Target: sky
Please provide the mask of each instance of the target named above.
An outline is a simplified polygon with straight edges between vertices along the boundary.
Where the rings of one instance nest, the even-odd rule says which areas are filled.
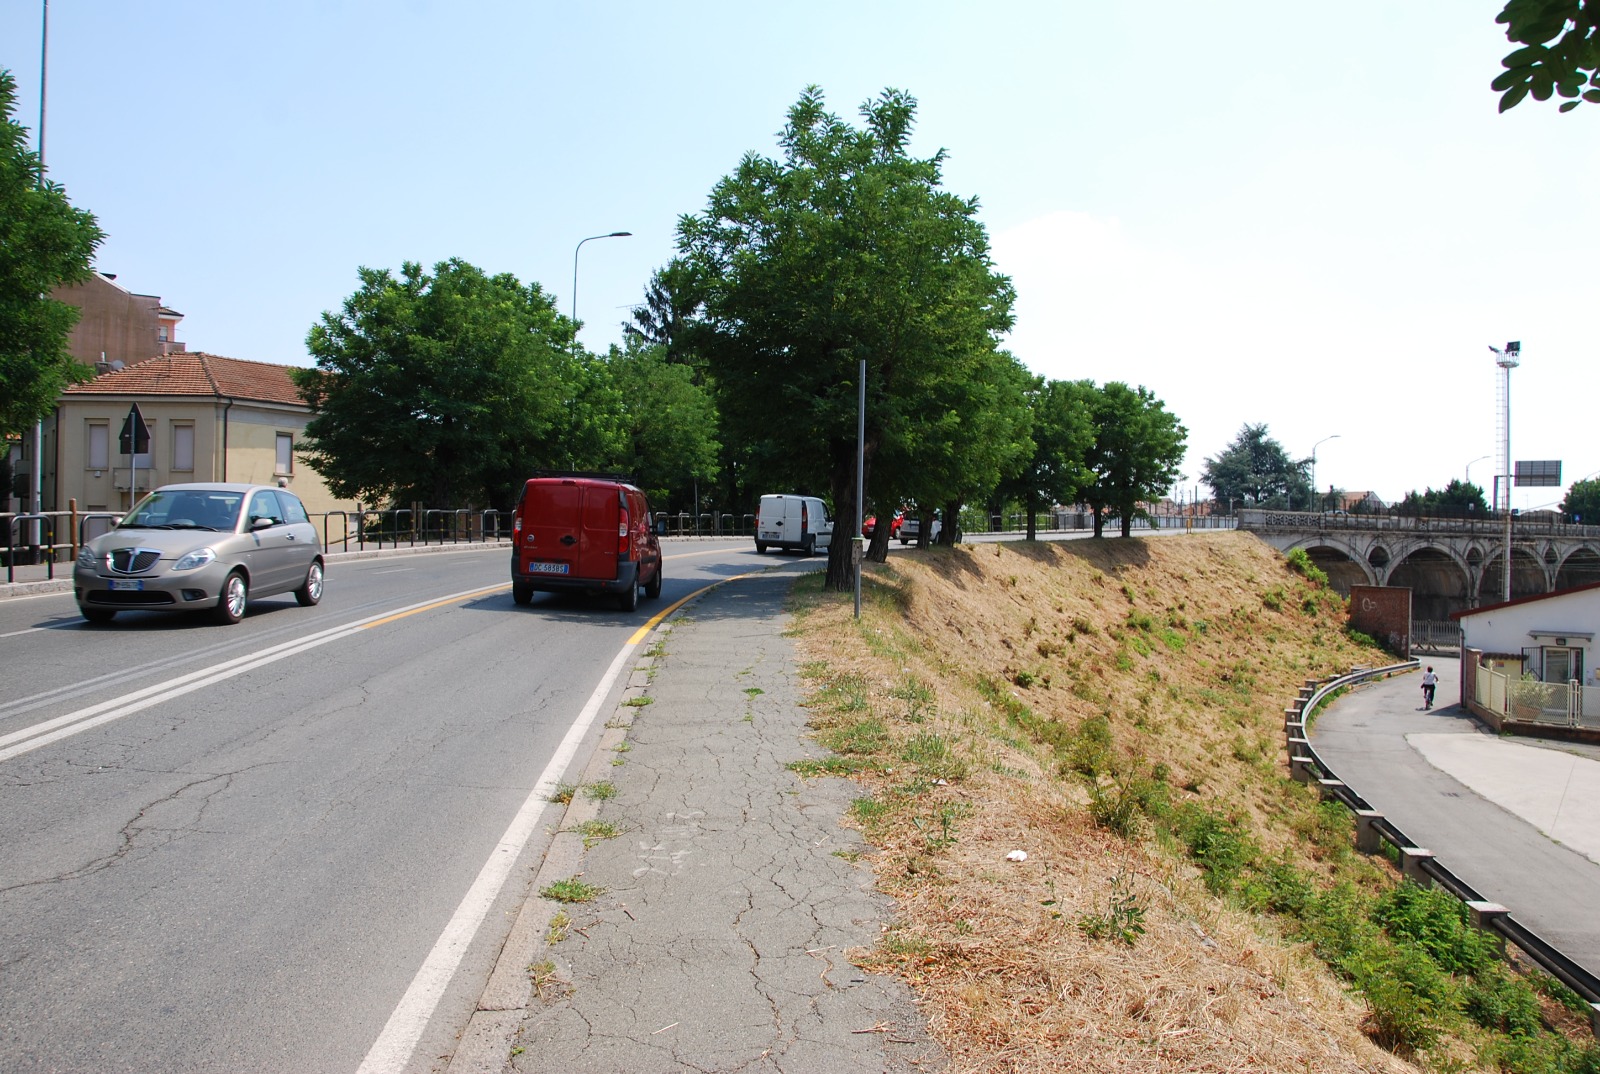
[[[1573,480],[1600,475],[1600,327],[1593,261],[1600,237],[1600,105],[1564,114],[1530,99],[1502,117],[1489,84],[1509,50],[1493,0],[1361,0],[1311,5],[1269,0],[961,3],[893,0],[549,4],[527,0],[283,0],[273,3],[58,0],[49,4],[43,153],[49,175],[108,232],[95,267],[184,314],[177,336],[193,351],[308,366],[307,330],[358,288],[357,270],[457,259],[536,283],[583,323],[582,344],[603,352],[675,248],[675,228],[749,152],[774,157],[787,109],[814,83],[836,114],[858,123],[860,105],[892,86],[919,100],[913,154],[945,153],[944,187],[978,202],[997,266],[1017,287],[1016,325],[1004,343],[1030,371],[1049,377],[1147,386],[1189,431],[1181,497],[1208,496],[1199,475],[1250,424],[1263,424],[1293,458],[1316,458],[1316,485],[1374,491],[1387,502],[1459,477],[1488,488],[1499,464],[1499,371],[1489,347],[1520,341],[1522,364],[1510,374],[1512,459],[1562,461],[1562,489],[1514,489],[1514,507],[1553,507]],[[44,0],[0,0],[0,64],[18,80],[18,120],[38,135]]]

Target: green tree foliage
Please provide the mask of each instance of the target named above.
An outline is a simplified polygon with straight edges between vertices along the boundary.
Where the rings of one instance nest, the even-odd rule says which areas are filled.
[[[905,92],[888,90],[862,107],[863,126],[857,129],[826,111],[820,89],[811,86],[791,109],[780,137],[782,160],[750,154],[713,189],[704,212],[679,221],[679,261],[691,282],[688,293],[702,311],[692,341],[716,387],[725,440],[739,445],[746,473],[775,489],[830,492],[835,516],[852,526],[857,513],[855,499],[858,361],[867,361],[867,465],[870,469],[889,440],[916,435],[948,443],[950,423],[970,420],[957,406],[975,395],[964,384],[992,369],[999,335],[1011,326],[1011,282],[994,271],[976,203],[941,189],[942,151],[927,159],[912,158],[907,149],[917,103]],[[848,541],[838,541],[830,553],[826,585],[843,591],[852,581]],[[939,498],[961,493],[953,481]],[[901,454],[910,466],[917,455],[909,448]]]
[[[618,407],[621,449],[616,458],[616,467],[630,474],[658,508],[673,500],[686,503],[692,498],[696,478],[703,492],[711,489],[719,474],[718,415],[709,391],[696,384],[692,369],[669,361],[665,345],[642,345],[631,337],[625,350],[612,347],[605,366]]]
[[[1499,111],[1503,113],[1530,95],[1537,101],[1545,101],[1555,94],[1567,99],[1558,109],[1566,113],[1583,102],[1600,103],[1600,7],[1595,0],[1509,0],[1495,20],[1506,27],[1506,39],[1521,46],[1501,60],[1506,70],[1493,80],[1490,87],[1501,94]]]
[[[1270,436],[1267,425],[1246,423],[1224,451],[1205,460],[1200,479],[1210,487],[1217,501],[1226,504],[1234,502],[1265,507],[1289,507],[1296,501],[1308,506],[1311,498],[1306,472],[1308,461],[1293,462],[1279,443]]]
[[[1091,476],[1081,495],[1094,514],[1094,536],[1102,536],[1106,513],[1121,520],[1121,536],[1130,537],[1132,521],[1141,514],[1140,504],[1158,497],[1173,484],[1185,451],[1187,431],[1165,407],[1163,403],[1144,387],[1132,388],[1121,382],[1109,382],[1093,396],[1094,439],[1084,463]]]
[[[1442,489],[1437,491],[1429,487],[1421,494],[1412,489],[1395,507],[1396,513],[1402,515],[1456,518],[1487,518],[1490,512],[1482,490],[1479,486],[1453,479]]]
[[[302,455],[324,476],[335,495],[382,503],[422,502],[433,507],[489,505],[508,507],[513,488],[533,469],[559,466],[594,467],[616,454],[621,424],[598,419],[616,406],[606,378],[593,376],[571,351],[572,325],[537,284],[522,285],[510,274],[491,276],[460,260],[437,263],[431,276],[416,263],[406,262],[398,279],[387,270],[359,269],[361,287],[344,302],[341,313],[324,313],[307,337],[317,367],[295,373],[300,393],[317,413],[306,429],[309,445]]]
[[[683,268],[675,263],[654,273],[647,287],[643,302],[632,310],[630,318],[622,324],[625,339],[633,343],[661,346],[666,360],[674,363],[695,364],[688,348],[688,328],[696,304]]]
[[[1047,381],[1035,377],[1029,392],[1032,452],[1024,458],[1020,470],[1001,483],[996,492],[1001,498],[1017,500],[1025,516],[1028,541],[1036,539],[1036,515],[1056,504],[1072,504],[1092,478],[1084,463],[1095,438],[1093,407],[1097,389],[1091,381]]]
[[[0,70],[0,389],[0,435],[17,435],[47,414],[65,386],[92,378],[92,371],[67,353],[67,339],[80,311],[48,296],[56,287],[86,280],[91,274],[91,258],[105,236],[91,213],[72,207],[62,187],[45,179],[38,154],[27,149],[27,129],[15,122],[16,86],[10,71]]]
[[[1566,496],[1560,506],[1564,519],[1570,522],[1580,522],[1587,525],[1600,525],[1600,479],[1587,479],[1574,482],[1568,489]]]
[[[922,506],[926,522],[936,506],[947,520],[958,518],[963,503],[988,496],[1006,473],[1014,471],[1032,449],[1027,391],[1035,379],[1005,350],[979,350],[965,356],[970,360],[964,368],[935,370],[923,386],[907,390],[901,424],[886,436],[874,467],[871,488],[895,490],[894,501],[912,501]],[[943,525],[937,543],[954,544],[960,531],[957,525]],[[873,551],[878,560],[886,558],[887,538],[874,534]],[[924,524],[919,533],[919,545],[932,541],[931,525]]]

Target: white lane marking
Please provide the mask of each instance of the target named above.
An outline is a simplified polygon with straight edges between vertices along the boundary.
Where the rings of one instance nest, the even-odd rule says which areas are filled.
[[[540,815],[553,804],[548,800],[599,712],[603,702],[637,644],[636,636],[625,643],[587,701],[445,928],[358,1069],[357,1074],[392,1074],[403,1071],[476,933],[534,832]]]
[[[394,568],[369,572],[375,575],[378,575],[413,572],[417,568],[406,567],[404,568]]]
[[[66,714],[0,737],[0,762],[202,688],[353,634],[373,623],[420,609],[469,597],[484,592],[479,587],[441,598],[436,598],[371,616],[245,655]]]

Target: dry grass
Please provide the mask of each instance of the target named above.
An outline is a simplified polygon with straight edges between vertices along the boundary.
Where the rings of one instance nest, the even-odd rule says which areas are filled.
[[[1289,572],[1275,551],[1245,534],[1209,534],[1144,540],[963,546],[870,565],[859,624],[848,603],[802,588],[799,640],[813,685],[813,723],[822,742],[856,761],[870,793],[854,814],[870,843],[879,886],[897,900],[898,918],[874,949],[857,953],[864,966],[901,973],[918,993],[956,1072],[1099,1071],[1402,1071],[1416,1068],[1375,1046],[1361,1030],[1364,1008],[1305,948],[1279,940],[1270,923],[1209,896],[1195,869],[1147,831],[1124,840],[1089,818],[1091,786],[1110,792],[1141,774],[1157,773],[1177,797],[1206,802],[1245,820],[1262,846],[1312,870],[1345,851],[1307,838],[1317,812],[1311,794],[1283,778],[1282,708],[1301,682],[1375,659],[1343,635],[1343,602]],[[1091,938],[1081,926],[1092,917],[1115,918],[1118,894],[1141,915],[1131,946],[1114,935]],[[1082,729],[1092,724],[1110,732],[1098,753]]]

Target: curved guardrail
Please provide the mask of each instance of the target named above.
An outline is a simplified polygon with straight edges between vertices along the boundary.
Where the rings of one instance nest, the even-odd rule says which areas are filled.
[[[1375,810],[1315,752],[1305,734],[1306,723],[1341,688],[1415,669],[1421,661],[1411,660],[1379,668],[1362,668],[1329,680],[1307,680],[1294,704],[1285,708],[1285,724],[1291,777],[1301,782],[1317,784],[1324,798],[1340,800],[1357,817],[1357,850],[1375,854],[1385,842],[1394,848],[1403,875],[1419,884],[1439,886],[1463,903],[1473,924],[1513,944],[1537,965],[1578,994],[1590,1007],[1590,1029],[1600,1038],[1600,978],[1514,918],[1510,910],[1484,898],[1429,851],[1419,846],[1391,821]]]

